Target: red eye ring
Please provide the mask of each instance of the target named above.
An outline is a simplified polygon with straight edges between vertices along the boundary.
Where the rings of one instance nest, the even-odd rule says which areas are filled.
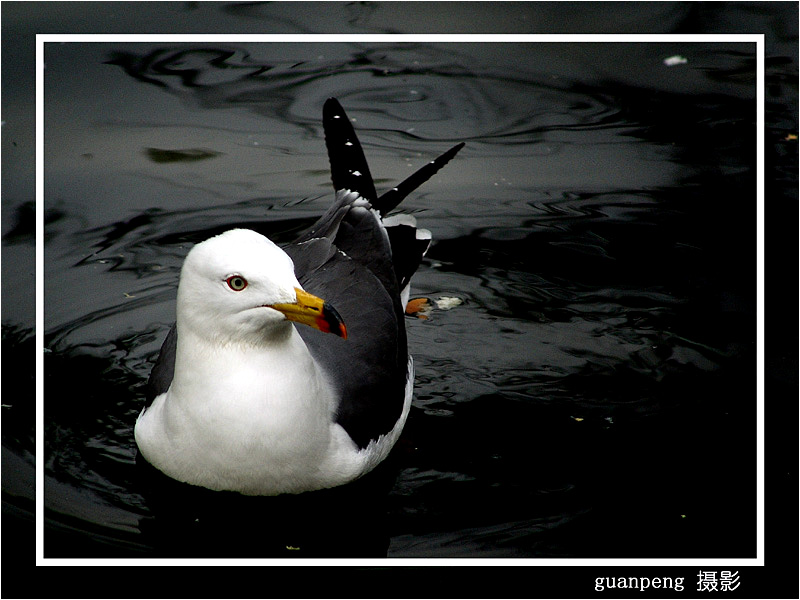
[[[248,283],[246,279],[240,275],[230,275],[226,280],[228,287],[234,291],[242,291],[247,287]]]

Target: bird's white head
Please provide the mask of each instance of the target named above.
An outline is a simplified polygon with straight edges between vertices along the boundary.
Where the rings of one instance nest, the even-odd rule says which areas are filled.
[[[264,344],[288,334],[291,320],[345,337],[344,326],[336,312],[322,300],[304,292],[295,275],[292,261],[287,254],[267,238],[251,230],[234,229],[209,239],[195,246],[186,257],[181,273],[177,303],[177,320],[179,331],[184,330],[217,343],[237,343]]]

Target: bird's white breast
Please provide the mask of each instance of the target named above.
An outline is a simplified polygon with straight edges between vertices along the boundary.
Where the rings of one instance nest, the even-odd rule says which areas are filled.
[[[175,376],[169,391],[161,395],[140,415],[135,428],[136,441],[145,459],[173,479],[217,490],[231,490],[253,495],[270,495],[299,492],[347,483],[369,470],[384,458],[398,437],[410,405],[413,373],[408,385],[406,407],[396,429],[360,451],[342,427],[334,422],[337,401],[326,376],[320,370],[291,324],[292,333],[283,344],[260,348],[230,345],[220,348],[179,335]]]

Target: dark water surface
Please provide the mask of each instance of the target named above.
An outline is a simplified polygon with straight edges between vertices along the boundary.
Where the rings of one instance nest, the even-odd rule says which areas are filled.
[[[548,44],[342,43],[255,44],[55,43],[46,45],[45,164],[45,556],[55,557],[344,555],[410,557],[754,557],[756,550],[755,46],[743,43]],[[365,518],[354,539],[339,543],[362,489],[265,505],[230,497],[197,519],[158,508],[136,467],[133,425],[143,403],[142,387],[172,320],[179,269],[190,245],[234,226],[246,226],[285,243],[323,212],[333,198],[321,126],[321,104],[335,95],[353,119],[380,192],[456,142],[468,143],[456,159],[402,205],[433,233],[434,243],[415,280],[412,295],[457,300],[407,324],[417,372],[415,398],[405,432],[377,489],[377,510],[356,506]],[[10,495],[24,499],[33,451],[29,430],[13,417],[4,435],[4,468],[16,472]],[[309,515],[300,551],[275,529],[275,514]],[[4,322],[4,345],[32,346],[29,334]],[[229,546],[253,527],[263,528],[262,547]],[[322,505],[343,528],[330,530],[315,516]],[[668,67],[663,60],[678,55],[687,62]],[[273,520],[256,524],[267,505]]]

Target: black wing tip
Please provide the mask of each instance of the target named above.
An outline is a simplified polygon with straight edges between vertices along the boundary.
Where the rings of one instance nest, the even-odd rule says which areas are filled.
[[[323,104],[323,122],[326,144],[331,165],[331,178],[336,192],[347,189],[357,192],[366,199],[384,216],[396,207],[412,192],[432,177],[464,148],[466,142],[460,142],[421,168],[394,188],[378,197],[364,154],[355,131],[348,119],[345,111],[339,101],[334,97],[329,97]]]
[[[327,116],[333,116],[338,113],[344,116],[344,110],[338,100],[334,97],[330,97],[323,103],[323,119]]]
[[[463,148],[467,144],[464,142],[460,142],[451,148],[448,152],[448,153],[452,152],[453,156]]]
[[[436,158],[432,163],[434,169],[431,176],[437,172],[458,154],[465,146],[465,142],[460,142]]]
[[[377,195],[367,161],[357,135],[341,104],[334,98],[329,98],[323,105],[323,126],[331,171],[331,179],[336,192],[346,189],[356,192],[368,201],[373,201]]]
[[[465,146],[465,142],[460,142],[418,170],[398,185],[382,195],[372,205],[384,216],[399,205],[409,194],[418,188],[427,181],[443,167]]]
[[[434,163],[436,163],[437,167],[440,168],[446,164],[453,158],[465,147],[466,143],[464,142],[460,142],[451,148],[435,159]]]

